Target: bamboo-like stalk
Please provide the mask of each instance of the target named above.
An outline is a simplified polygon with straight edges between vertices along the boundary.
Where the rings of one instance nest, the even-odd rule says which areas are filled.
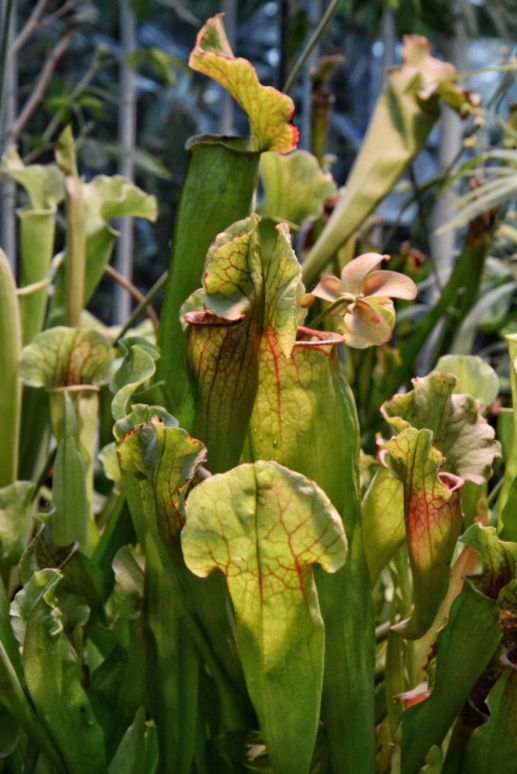
[[[75,147],[71,127],[67,126],[63,131],[58,141],[56,152],[56,160],[66,177],[65,188],[66,192],[65,196],[67,227],[67,244],[65,270],[66,276],[66,324],[71,327],[78,327],[84,303],[85,293],[86,249],[85,216],[83,185],[77,171]]]
[[[80,318],[84,302],[86,258],[86,242],[84,208],[82,182],[78,177],[67,178],[66,190],[67,231],[68,237],[66,273],[66,325],[77,328],[80,324]]]
[[[130,65],[128,57],[136,49],[136,19],[128,0],[120,0],[119,8],[120,34],[122,47],[120,73],[121,83],[121,99],[118,117],[118,140],[123,149],[119,168],[119,172],[130,180],[134,180],[134,161],[131,151],[135,148],[136,136],[136,106],[137,98],[135,78],[134,72]],[[126,279],[131,282],[132,278],[134,243],[134,226],[131,218],[123,218],[120,222],[120,234],[117,251],[117,270]],[[115,288],[115,324],[124,324],[131,311],[131,297],[125,288],[120,285]]]
[[[2,430],[2,441],[0,445],[0,487],[4,487],[16,481],[18,469],[19,439],[21,403],[21,383],[18,376],[18,364],[21,347],[21,326],[15,282],[5,253],[0,249],[0,362],[2,366],[2,377],[0,381],[0,426]]]

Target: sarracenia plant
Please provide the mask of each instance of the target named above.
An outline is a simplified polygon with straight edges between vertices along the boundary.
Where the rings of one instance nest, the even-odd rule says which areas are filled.
[[[158,341],[144,324],[118,339],[83,312],[103,274],[117,235],[109,220],[124,214],[155,219],[156,202],[122,177],[81,179],[71,129],[66,127],[57,146],[56,165],[25,167],[14,148],[5,153],[2,169],[25,187],[30,201],[20,212],[21,287],[17,289],[6,258],[0,253],[0,420],[4,435],[0,453],[0,770],[20,774],[178,774],[259,771],[287,774],[516,772],[517,732],[517,433],[512,408],[501,412],[502,448],[486,415],[499,390],[497,375],[477,356],[441,357],[438,368],[392,397],[411,375],[413,352],[376,386],[383,429],[377,459],[363,454],[355,400],[344,374],[352,348],[382,350],[396,328],[394,299],[414,300],[417,290],[411,279],[381,266],[390,257],[370,252],[350,260],[335,277],[327,267],[417,153],[438,117],[441,98],[461,111],[470,102],[457,87],[452,66],[433,60],[423,38],[407,39],[405,62],[390,74],[349,184],[302,266],[292,248],[292,233],[321,215],[324,199],[337,193],[331,177],[308,152],[298,152],[291,98],[260,84],[250,62],[234,58],[218,15],[201,28],[189,65],[228,89],[249,117],[249,139],[201,136],[189,142],[190,159],[176,221],[172,258]],[[55,214],[64,205],[67,234],[64,255],[53,261]],[[517,404],[516,338],[509,337],[513,405]],[[497,468],[502,487],[487,493],[494,461],[502,455],[507,469]],[[255,212],[259,172],[264,190]],[[418,329],[422,343],[431,330]]]

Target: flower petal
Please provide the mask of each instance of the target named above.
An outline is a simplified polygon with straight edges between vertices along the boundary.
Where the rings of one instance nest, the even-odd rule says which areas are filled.
[[[408,277],[397,272],[381,270],[371,273],[366,279],[363,284],[363,291],[366,297],[390,297],[411,300],[415,298],[417,293],[417,289],[415,283]]]
[[[359,300],[352,312],[345,314],[344,319],[345,328],[344,337],[345,343],[349,346],[362,349],[371,346],[378,346],[385,343],[391,338],[394,319],[394,315],[387,305],[383,305],[382,310],[365,301]],[[384,300],[390,304],[389,298]]]
[[[389,260],[389,256],[371,252],[363,254],[349,262],[342,270],[341,275],[343,290],[354,295],[358,295],[363,292],[363,283],[369,273],[384,260]]]
[[[332,302],[336,301],[344,290],[342,282],[336,277],[332,275],[324,275],[318,284],[312,291],[312,295],[327,301]]]

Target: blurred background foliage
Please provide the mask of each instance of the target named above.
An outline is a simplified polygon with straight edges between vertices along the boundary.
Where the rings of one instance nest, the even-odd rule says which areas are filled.
[[[186,63],[198,29],[206,18],[224,9],[225,23],[236,53],[253,61],[263,82],[281,88],[308,37],[329,4],[324,0],[131,0],[2,0],[1,82],[2,86],[2,149],[15,142],[26,163],[52,161],[55,142],[64,124],[71,121],[78,141],[80,171],[87,179],[99,173],[123,172],[159,199],[158,224],[137,221],[118,263],[144,293],[167,267],[174,214],[188,159],[184,144],[191,135],[203,132],[244,133],[244,117],[226,97],[218,85],[189,71]],[[462,228],[437,234],[437,229],[457,216],[457,195],[502,171],[508,191],[508,167],[515,167],[517,92],[512,45],[517,27],[517,11],[513,0],[397,0],[381,1],[343,0],[295,87],[296,121],[301,131],[301,147],[311,147],[310,126],[311,90],[318,89],[334,106],[326,149],[336,182],[342,186],[362,140],[387,68],[401,60],[401,35],[414,32],[429,37],[437,54],[452,61],[460,71],[475,71],[467,80],[469,87],[481,94],[485,116],[465,123],[446,115],[405,178],[388,197],[370,223],[363,242],[383,251],[409,255],[415,263],[425,262],[427,275],[438,276],[433,260],[439,259],[447,274],[462,243]],[[515,260],[515,210],[508,194],[490,203],[499,207],[504,228],[498,230],[484,281],[492,289],[517,278]],[[15,208],[20,205],[23,193],[5,178],[2,182],[1,244],[12,259],[16,252]],[[474,322],[488,333],[503,326],[514,331],[513,291],[500,295]],[[105,279],[94,302],[94,310],[107,324],[125,318],[116,309],[128,299],[114,295],[112,279]],[[325,57],[332,57],[328,77],[311,81],[310,72]],[[504,146],[514,157],[481,156]],[[458,184],[449,185],[460,172]]]

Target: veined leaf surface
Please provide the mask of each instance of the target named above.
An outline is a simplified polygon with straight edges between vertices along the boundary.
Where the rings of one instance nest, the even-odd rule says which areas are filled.
[[[21,377],[26,384],[35,387],[44,387],[49,390],[59,388],[106,384],[109,378],[112,355],[111,346],[107,339],[95,330],[58,326],[44,331],[36,336],[32,343],[23,349],[20,367]]]
[[[404,492],[404,510],[407,540],[413,580],[413,594],[414,610],[411,618],[394,627],[404,636],[413,640],[422,636],[432,623],[447,590],[450,572],[450,564],[462,521],[459,491],[463,483],[463,479],[448,473],[440,472],[443,462],[443,456],[432,444],[431,430],[408,427],[397,436],[386,443],[388,454],[388,465],[395,476],[402,481]]]
[[[243,465],[211,478],[192,491],[187,504],[187,522],[181,537],[186,565],[201,578],[219,568],[225,575],[236,615],[237,639],[249,691],[258,714],[274,768],[287,774],[300,774],[309,770],[317,729],[323,674],[324,632],[311,565],[318,563],[328,572],[336,572],[346,559],[346,542],[341,519],[322,490],[303,476],[272,462],[260,461]]]
[[[189,60],[190,67],[214,79],[230,92],[247,114],[250,122],[250,150],[272,150],[287,152],[295,148],[298,140],[298,131],[290,122],[295,108],[291,99],[274,88],[262,86],[252,65],[245,59],[235,58],[229,44],[222,21],[222,14],[218,14],[207,21],[198,34],[195,46]]]
[[[403,395],[397,395],[383,405],[382,410],[386,420],[399,432],[409,426],[419,429],[427,428],[433,432],[433,442],[445,457],[444,470],[452,473],[477,484],[482,484],[491,477],[493,459],[500,454],[500,444],[495,438],[495,432],[480,412],[475,398],[470,395],[453,393],[458,380],[454,375],[437,372],[433,372],[427,376],[413,380],[414,389]]]

